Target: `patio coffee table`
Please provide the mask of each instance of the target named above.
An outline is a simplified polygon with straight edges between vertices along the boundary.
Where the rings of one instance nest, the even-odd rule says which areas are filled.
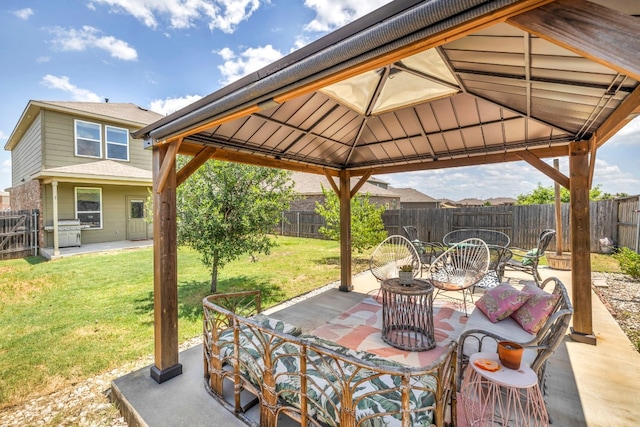
[[[433,310],[432,306],[434,286],[426,280],[414,279],[411,285],[401,285],[398,278],[383,280],[381,287],[383,301],[382,306],[383,315],[382,320],[382,339],[388,344],[399,349],[411,351],[426,351],[434,348],[436,344],[434,336]]]

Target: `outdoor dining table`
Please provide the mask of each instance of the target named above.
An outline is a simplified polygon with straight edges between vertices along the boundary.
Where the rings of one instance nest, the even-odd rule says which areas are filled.
[[[433,285],[425,279],[413,279],[411,285],[401,285],[399,278],[392,278],[383,281],[381,285],[382,299],[382,338],[387,344],[400,349],[410,351],[424,351],[432,349],[437,345],[434,336],[433,309]]]

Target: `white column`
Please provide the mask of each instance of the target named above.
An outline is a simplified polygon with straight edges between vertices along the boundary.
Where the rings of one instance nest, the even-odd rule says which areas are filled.
[[[53,220],[54,252],[54,256],[59,256],[59,244],[58,221],[59,221],[58,214],[58,181],[52,181],[52,188]]]

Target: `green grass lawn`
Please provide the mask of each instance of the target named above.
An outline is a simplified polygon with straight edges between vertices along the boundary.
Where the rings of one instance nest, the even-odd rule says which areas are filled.
[[[45,394],[153,353],[153,251],[149,248],[74,257],[47,262],[38,257],[0,262],[0,390],[0,408],[38,395]],[[262,291],[264,308],[325,285],[339,279],[339,247],[338,242],[277,236],[278,245],[269,256],[259,254],[254,262],[248,254],[224,267],[219,275],[218,292],[257,289]],[[197,252],[182,247],[178,253],[179,342],[198,336],[202,329],[202,299],[210,293],[210,270],[200,262]],[[617,262],[609,256],[592,254],[593,271],[619,271]],[[370,252],[354,257],[353,273],[367,269]]]
[[[149,249],[73,257],[47,262],[38,257],[0,262],[0,389],[0,408],[40,394],[44,394],[150,354],[153,350],[153,251]],[[264,308],[340,279],[338,242],[277,236],[278,245],[270,255],[258,255],[254,263],[249,255],[226,265],[219,275],[218,292],[257,289],[262,291]],[[200,262],[197,252],[182,248],[178,251],[179,338],[181,342],[200,334],[202,329],[202,299],[210,293],[210,270]],[[354,272],[368,268],[368,255],[354,258]]]

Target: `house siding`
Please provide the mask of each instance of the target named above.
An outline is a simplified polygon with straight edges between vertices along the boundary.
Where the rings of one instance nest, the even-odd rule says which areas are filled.
[[[42,115],[38,115],[34,120],[26,132],[24,136],[12,151],[12,187],[18,186],[25,182],[29,182],[34,174],[40,171],[40,167],[42,159]]]
[[[59,183],[58,188],[58,216],[60,220],[75,218],[75,187],[102,188],[102,193],[103,219],[103,228],[98,230],[82,229],[82,244],[108,242],[126,240],[128,215],[127,195],[147,200],[151,187],[123,186]],[[52,185],[46,185],[44,192],[44,225],[53,225],[53,212]],[[45,234],[45,247],[53,247],[53,233],[49,232]],[[153,234],[149,233],[147,237],[151,238]]]
[[[72,115],[46,110],[44,114],[45,130],[44,137],[46,141],[45,155],[43,164],[46,169],[89,163],[106,159],[105,132],[105,125],[128,129],[130,132],[139,129],[126,126],[113,121],[101,121],[94,118],[77,115]],[[95,158],[75,156],[74,123],[75,119],[100,124],[102,133],[102,158]],[[143,141],[129,137],[129,161],[114,160],[142,169],[151,170],[152,165],[151,150],[143,150]]]

